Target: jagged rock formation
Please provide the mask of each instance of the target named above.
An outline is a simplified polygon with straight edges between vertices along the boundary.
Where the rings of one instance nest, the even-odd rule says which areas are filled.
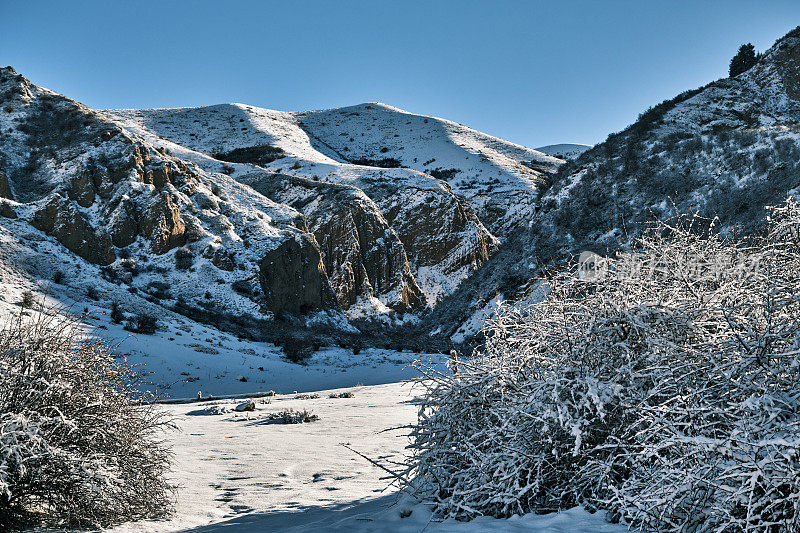
[[[54,193],[48,199],[46,204],[34,213],[31,223],[34,227],[54,237],[69,250],[91,263],[105,266],[114,262],[116,258],[110,238],[106,232],[95,229],[82,213],[76,208],[74,203]]]
[[[336,305],[336,296],[328,285],[325,269],[315,242],[309,234],[302,234],[297,238],[284,241],[273,250],[266,253],[259,265],[259,281],[271,311],[277,314],[286,311],[302,313],[330,309]]]
[[[127,130],[105,116],[65,97],[35,86],[10,68],[0,69],[0,160],[4,169],[0,181],[0,196],[6,198],[1,214],[8,219],[17,214],[22,218],[14,224],[26,224],[56,239],[65,249],[92,264],[107,267],[103,272],[110,279],[144,292],[168,279],[171,299],[194,301],[205,307],[252,313],[255,302],[276,315],[285,311],[339,311],[324,268],[300,268],[309,261],[319,263],[319,252],[301,214],[284,205],[279,205],[222,174],[213,174],[173,156]],[[229,288],[240,277],[239,270],[261,277],[265,288],[272,286],[263,280],[280,280],[280,289],[242,295]],[[194,266],[175,277],[175,249],[187,245],[190,256],[199,256]],[[275,265],[273,271],[264,266],[265,262]]]
[[[320,247],[323,263],[340,304],[345,309],[375,298],[391,309],[402,312],[423,310],[427,304],[424,294],[417,284],[408,262],[404,245],[374,203],[360,190],[351,186],[326,183],[285,175],[255,172],[239,179],[269,197],[288,204],[297,209],[305,215]]]
[[[153,143],[168,148],[209,171],[223,172],[278,202],[290,205],[304,214],[319,245],[340,304],[353,315],[370,314],[387,308],[400,312],[417,312],[434,305],[485,262],[498,247],[498,239],[491,234],[464,195],[473,189],[455,190],[446,177],[457,172],[433,175],[412,168],[427,169],[420,158],[431,149],[431,142],[404,134],[406,156],[420,153],[409,160],[408,168],[387,168],[378,162],[361,160],[357,165],[336,152],[323,137],[322,125],[310,115],[277,112],[236,104],[202,108],[170,110],[106,110],[106,114]],[[481,212],[493,223],[498,222],[486,205],[489,199],[502,200],[531,215],[542,170],[536,171],[525,165],[535,160],[552,172],[561,161],[439,119],[413,116],[421,125],[428,122],[442,139],[457,129],[472,141],[474,149],[492,150],[501,163],[490,163],[460,145],[449,146],[448,164],[464,167],[464,172],[498,172],[511,185],[498,192],[493,185],[497,178],[482,192]],[[377,103],[358,107],[394,123],[412,116]],[[352,136],[362,124],[342,124],[342,129],[353,128]],[[367,127],[362,133],[375,137]],[[335,137],[344,139],[342,130]],[[474,163],[467,164],[473,153]]]

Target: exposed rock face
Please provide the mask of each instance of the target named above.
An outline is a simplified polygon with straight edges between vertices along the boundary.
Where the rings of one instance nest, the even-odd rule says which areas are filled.
[[[295,238],[286,240],[274,249],[266,253],[259,265],[259,280],[264,296],[264,302],[268,309],[277,315],[284,312],[301,313],[336,308],[336,297],[330,287],[320,254],[312,235],[302,234]]]
[[[105,266],[113,263],[116,259],[111,240],[107,233],[95,230],[76,208],[72,202],[54,194],[43,208],[36,212],[31,222],[33,226],[53,236],[68,249],[91,263]]]
[[[17,215],[13,208],[5,201],[0,201],[0,216],[11,219],[16,219]]]
[[[183,246],[186,242],[185,232],[186,228],[176,204],[171,195],[167,192],[163,192],[152,201],[145,215],[140,221],[140,230],[150,241],[152,251],[157,254],[162,254],[176,247]]]
[[[361,298],[375,297],[397,312],[419,311],[434,303],[437,296],[451,288],[436,287],[431,295],[422,291],[416,272],[423,272],[428,287],[450,277],[458,281],[483,264],[496,249],[499,243],[485,229],[468,206],[454,195],[446,184],[422,175],[411,183],[401,177],[395,180],[360,180],[357,187],[316,181],[283,174],[270,174],[255,172],[238,179],[273,199],[289,204],[304,213],[320,247],[327,272],[342,307],[347,310]]]
[[[94,185],[89,176],[88,173],[81,173],[73,179],[69,191],[70,199],[75,200],[81,207],[88,208],[94,203],[95,197],[95,192]]]
[[[227,271],[232,271],[237,267],[234,257],[220,246],[208,246],[203,251],[203,256],[209,259],[216,268]]]
[[[405,248],[399,237],[389,225],[375,204],[356,188],[276,174],[253,173],[242,180],[267,196],[289,204],[303,212],[319,246],[324,266],[339,303],[344,309],[348,309],[362,299],[377,298],[390,308],[402,312],[423,310],[427,305],[424,294],[416,282],[407,260]]]
[[[138,210],[136,204],[129,198],[127,197],[121,200],[110,216],[109,227],[113,242],[116,247],[123,248],[132,244],[136,239],[139,233],[138,218]]]
[[[425,296],[417,284],[408,264],[404,246],[394,231],[388,225],[378,211],[364,209],[359,205],[348,205],[342,201],[339,211],[334,213],[325,222],[315,226],[315,235],[320,245],[326,268],[331,272],[331,283],[343,307],[348,308],[357,303],[358,298],[371,297],[380,295],[388,307],[401,312],[422,310],[426,305]]]
[[[4,198],[13,200],[14,198],[6,175],[2,168],[0,171],[0,198]]]
[[[145,175],[143,179],[143,183],[152,184],[158,189],[162,189],[166,184],[171,183],[170,177],[173,171],[171,165],[165,163],[149,170]]]
[[[418,267],[435,267],[447,276],[461,270],[469,272],[481,266],[497,248],[500,243],[483,226],[468,204],[453,194],[446,183],[437,183],[432,180],[429,188],[422,189],[400,180],[365,185],[363,189],[380,205],[387,220],[397,231],[406,249],[411,263]]]

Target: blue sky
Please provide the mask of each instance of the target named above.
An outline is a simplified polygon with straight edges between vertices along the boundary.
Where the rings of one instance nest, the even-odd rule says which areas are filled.
[[[50,2],[31,0],[0,0],[0,65],[11,65],[33,81],[96,108],[193,106],[235,101],[279,110],[306,110],[380,101],[417,113],[444,117],[530,147],[557,142],[595,143],[632,122],[642,110],[678,93],[726,75],[729,60],[741,43],[750,41],[761,51],[800,22],[800,1],[529,1],[285,1],[118,1]]]

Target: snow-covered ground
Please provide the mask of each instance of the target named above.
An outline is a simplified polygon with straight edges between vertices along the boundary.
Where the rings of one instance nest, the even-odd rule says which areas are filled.
[[[391,383],[414,378],[419,374],[409,365],[415,358],[424,357],[427,361],[436,362],[440,357],[435,355],[425,356],[411,353],[369,348],[355,355],[351,351],[336,347],[321,347],[304,366],[286,361],[281,349],[271,344],[239,340],[234,336],[191,321],[178,319],[154,335],[133,335],[120,327],[100,318],[97,322],[108,328],[97,332],[119,344],[117,351],[126,356],[129,363],[136,365],[149,374],[147,379],[169,398],[195,398],[200,391],[204,397],[273,391],[279,394],[314,391],[332,388]]]
[[[479,519],[469,523],[434,520],[430,509],[392,487],[387,473],[340,444],[345,444],[396,471],[407,457],[407,426],[416,421],[418,389],[402,381],[418,377],[410,362],[421,357],[441,365],[436,356],[365,348],[358,354],[336,347],[322,347],[304,367],[285,361],[279,348],[271,344],[246,341],[163,309],[104,281],[92,271],[82,272],[79,265],[61,261],[48,242],[39,241],[38,255],[26,248],[7,231],[0,231],[0,258],[25,257],[47,272],[58,266],[76,283],[90,283],[100,293],[97,301],[58,283],[31,279],[15,268],[16,261],[0,260],[0,318],[23,311],[19,305],[24,290],[32,290],[39,300],[46,294],[44,307],[65,306],[77,313],[89,310],[88,331],[116,343],[118,352],[140,368],[170,398],[185,398],[250,394],[272,390],[279,395],[256,398],[256,411],[245,415],[232,410],[240,400],[230,399],[163,405],[163,409],[174,418],[178,428],[165,436],[174,453],[172,479],[179,487],[176,496],[176,514],[168,520],[127,523],[112,530],[116,533],[172,531],[216,532],[307,531],[623,531],[605,521],[578,508],[557,515],[517,517],[509,520]],[[118,301],[126,308],[141,308],[158,315],[159,329],[154,335],[133,335],[110,320],[110,301]],[[306,424],[272,424],[267,415],[287,409],[308,409],[320,419]],[[353,398],[330,398],[331,391],[322,389],[354,392]],[[52,265],[43,259],[53,256]]]
[[[402,462],[406,456],[407,432],[403,427],[416,421],[417,407],[415,398],[422,390],[408,382],[320,391],[317,398],[300,399],[294,394],[257,399],[254,413],[235,413],[236,399],[163,406],[178,424],[178,430],[166,436],[175,451],[173,481],[179,485],[176,515],[167,521],[147,521],[125,524],[111,530],[115,533],[132,533],[156,531],[229,532],[257,532],[390,531],[405,532],[550,531],[554,532],[625,531],[622,527],[606,523],[600,514],[592,515],[579,508],[553,515],[516,517],[508,520],[484,518],[470,522],[436,521],[428,508],[390,485],[389,474],[345,447],[343,443],[389,468],[400,470],[393,462]],[[267,415],[288,409],[309,410],[320,417],[317,421],[301,424],[271,424]],[[354,392],[353,398],[330,398],[331,393]]]
[[[154,383],[172,386],[164,391],[173,398],[194,398],[200,390],[204,396],[242,395],[273,390],[278,395],[255,397],[256,411],[242,414],[233,410],[242,399],[221,399],[162,405],[178,426],[164,435],[174,454],[172,481],[178,485],[175,514],[168,520],[131,522],[112,529],[113,533],[131,533],[168,531],[219,532],[406,531],[410,532],[541,531],[624,531],[618,526],[607,524],[602,517],[577,508],[555,515],[517,517],[507,520],[484,518],[467,523],[435,520],[429,508],[390,486],[391,477],[384,471],[340,444],[344,444],[391,469],[400,471],[408,453],[407,426],[416,422],[419,388],[407,380],[418,376],[410,364],[414,357],[441,364],[435,356],[367,349],[356,355],[339,348],[321,348],[306,367],[284,361],[280,350],[271,344],[248,342],[169,313],[161,317],[161,329],[155,335],[133,335],[110,321],[107,308],[91,306],[91,302],[75,302],[73,308],[89,307],[93,317],[89,322],[92,332],[118,344],[117,351],[150,375]],[[286,409],[307,410],[320,417],[318,421],[301,424],[279,424],[269,420],[269,415]],[[0,301],[0,315],[19,312],[16,302],[25,288],[36,288],[20,279],[18,283],[4,285],[5,299]],[[352,392],[354,397],[331,398],[331,393]],[[48,296],[47,306],[66,303]]]

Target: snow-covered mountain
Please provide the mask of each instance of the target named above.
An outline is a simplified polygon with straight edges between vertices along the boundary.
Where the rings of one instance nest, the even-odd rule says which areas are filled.
[[[642,113],[638,121],[562,167],[549,190],[542,197],[542,210],[537,216],[536,239],[540,253],[559,252],[578,246],[600,250],[626,239],[649,220],[697,210],[710,217],[718,217],[727,230],[747,233],[754,230],[753,224],[764,217],[764,206],[778,202],[787,195],[797,194],[800,183],[800,34],[799,27],[776,42],[751,69],[735,77],[722,79],[663,102]]]
[[[376,173],[407,182],[415,187],[433,177],[448,184],[460,199],[466,200],[486,227],[501,238],[516,228],[520,218],[530,218],[546,175],[555,171],[563,161],[537,151],[490,136],[450,121],[414,114],[380,103],[370,103],[343,108],[297,113],[280,112],[239,104],[230,104],[199,108],[140,110],[110,110],[105,113],[155,141],[161,139],[209,156],[260,146],[277,148],[270,157],[250,161],[271,172],[279,172],[326,182],[352,184],[363,189]]]
[[[793,31],[773,45],[748,72],[683,93],[644,112],[636,123],[595,146],[553,145],[534,150],[498,139],[446,120],[409,113],[383,104],[372,103],[336,109],[290,113],[233,103],[199,108],[97,111],[37,86],[9,68],[0,70],[0,198],[0,283],[59,281],[47,290],[69,296],[92,289],[127,308],[179,313],[255,337],[285,335],[285,327],[326,327],[351,333],[404,324],[404,339],[466,341],[499,301],[522,296],[542,265],[590,249],[600,252],[622,245],[649,220],[695,209],[717,218],[726,231],[753,232],[765,206],[799,190],[800,173],[800,30]]]
[[[262,332],[270,327],[252,325],[279,319],[296,325],[315,324],[355,332],[347,320],[379,319],[383,324],[413,323],[479,269],[504,242],[532,222],[541,190],[563,161],[441,119],[411,114],[379,103],[301,113],[277,112],[236,103],[198,108],[139,110],[94,110],[34,84],[8,67],[0,71],[0,197],[0,230],[15,246],[4,251],[4,267],[35,282],[58,280],[54,289],[66,295],[100,290],[106,303],[123,301],[128,309],[154,307],[206,321],[245,324]]]
[[[36,86],[10,68],[0,69],[0,196],[4,196],[0,231],[10,244],[2,250],[6,266],[32,280],[56,282],[49,291],[75,295],[90,290],[122,303],[131,300],[126,308],[182,308],[190,306],[204,312],[273,317],[281,313],[303,310],[332,313],[329,318],[337,320],[342,311],[329,285],[318,248],[301,212],[269,199],[224,174],[207,172],[193,163],[174,156],[131,133],[107,117],[58,94]]]
[[[154,144],[164,147],[212,172],[223,172],[270,197],[294,207],[305,215],[323,253],[323,259],[345,309],[355,306],[359,312],[369,312],[369,308],[419,311],[447,294],[486,260],[499,243],[475,214],[473,207],[463,196],[455,194],[447,181],[422,172],[386,163],[387,158],[352,163],[337,156],[301,128],[296,115],[235,104],[174,110],[131,110],[105,111],[107,115]],[[538,191],[531,186],[526,190],[531,208]],[[359,135],[354,128],[348,135]]]

